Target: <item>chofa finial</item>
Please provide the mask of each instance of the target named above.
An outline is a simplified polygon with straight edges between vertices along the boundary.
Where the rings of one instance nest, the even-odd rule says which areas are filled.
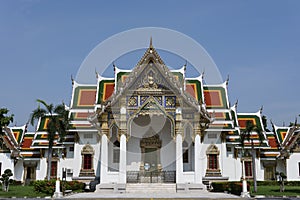
[[[149,48],[153,48],[152,41],[152,35],[150,38],[150,44]]]
[[[72,74],[71,77],[72,85],[74,85],[74,81],[73,76]]]

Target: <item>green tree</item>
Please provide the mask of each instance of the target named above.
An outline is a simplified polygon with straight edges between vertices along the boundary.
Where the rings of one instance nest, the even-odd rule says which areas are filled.
[[[59,142],[63,142],[64,139],[68,129],[69,129],[70,124],[69,123],[69,119],[68,117],[69,111],[65,109],[65,105],[64,104],[60,104],[54,107],[54,105],[52,104],[48,104],[44,101],[39,99],[37,101],[39,104],[38,108],[32,111],[32,113],[30,117],[30,122],[33,126],[35,121],[41,118],[46,117],[49,119],[46,131],[47,131],[48,147],[48,153],[47,176],[47,180],[50,180],[51,170],[51,163],[53,151],[53,147],[56,134],[58,134],[59,138]],[[45,107],[41,109],[40,105],[41,104]]]
[[[6,108],[1,108],[0,111],[0,135],[3,135],[3,127],[8,126],[10,122],[13,122],[13,117],[14,117],[13,113],[12,115],[8,115],[6,114],[10,111]]]
[[[251,148],[252,166],[252,171],[254,188],[254,192],[257,192],[257,185],[256,174],[256,170],[255,159],[256,151],[254,147],[254,140],[252,136],[251,138],[252,133],[256,132],[259,138],[260,144],[263,142],[264,138],[263,134],[263,130],[259,127],[255,126],[252,122],[253,121],[247,121],[246,123],[246,127],[242,132],[240,138],[241,136],[241,144],[243,149],[245,140],[250,141],[251,143]]]
[[[11,176],[13,176],[13,174],[11,170],[10,169],[6,169],[2,175],[0,179],[1,182],[3,187],[3,191],[8,192],[9,188],[9,184],[14,180],[10,179]]]

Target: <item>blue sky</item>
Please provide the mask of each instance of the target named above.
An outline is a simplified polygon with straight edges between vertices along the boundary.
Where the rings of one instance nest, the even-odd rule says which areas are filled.
[[[19,1],[1,0],[0,5],[0,58],[1,78],[0,107],[7,107],[15,116],[15,122],[18,126],[26,123],[31,112],[37,105],[35,100],[39,98],[56,104],[62,102],[70,103],[72,87],[70,77],[75,76],[79,67],[84,59],[94,47],[104,40],[113,35],[129,29],[141,27],[162,27],[172,29],[183,33],[193,38],[204,47],[216,63],[223,78],[230,76],[229,87],[229,98],[232,103],[239,99],[238,112],[255,112],[263,105],[263,113],[277,125],[287,124],[300,114],[299,87],[300,57],[300,2],[295,0],[281,1],[272,0],[256,1],[158,1],[75,1],[68,0],[60,1],[50,1],[28,0]],[[123,63],[117,63],[121,68]]]

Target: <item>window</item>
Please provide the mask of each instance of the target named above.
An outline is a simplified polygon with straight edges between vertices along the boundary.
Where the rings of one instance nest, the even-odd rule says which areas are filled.
[[[56,177],[57,175],[57,161],[52,161],[51,164],[51,172],[50,176],[52,177]]]
[[[81,152],[82,157],[81,162],[81,169],[79,175],[80,177],[93,176],[95,175],[93,165],[94,154],[94,150],[92,146],[90,144],[86,144],[83,148]]]
[[[183,143],[183,163],[189,163],[189,153],[188,144],[185,140]]]
[[[113,163],[119,163],[120,153],[120,144],[118,140],[116,140],[113,144]]]
[[[207,167],[205,176],[208,177],[222,177],[221,172],[219,164],[219,155],[220,153],[216,145],[212,144],[207,148],[206,155],[207,153]]]
[[[210,154],[209,156],[208,154],[209,160],[209,164],[208,165],[209,169],[213,169],[214,170],[218,169],[217,156],[216,154]]]
[[[245,176],[248,177],[252,177],[252,162],[250,161],[246,161],[244,162],[245,168]]]
[[[92,167],[92,155],[90,154],[84,154],[84,167],[83,165],[84,169],[91,169]]]
[[[72,147],[69,147],[69,151],[72,152],[74,152],[74,146],[70,146]]]

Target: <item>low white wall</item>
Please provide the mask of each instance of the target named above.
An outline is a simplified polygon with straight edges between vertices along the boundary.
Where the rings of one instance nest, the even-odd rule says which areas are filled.
[[[290,181],[300,181],[300,177],[299,175],[300,171],[299,167],[300,159],[300,153],[295,153],[291,154],[289,159],[286,160],[286,170],[287,180]]]
[[[183,180],[182,182],[185,183],[195,183],[195,173],[193,172],[183,172],[182,176]]]

